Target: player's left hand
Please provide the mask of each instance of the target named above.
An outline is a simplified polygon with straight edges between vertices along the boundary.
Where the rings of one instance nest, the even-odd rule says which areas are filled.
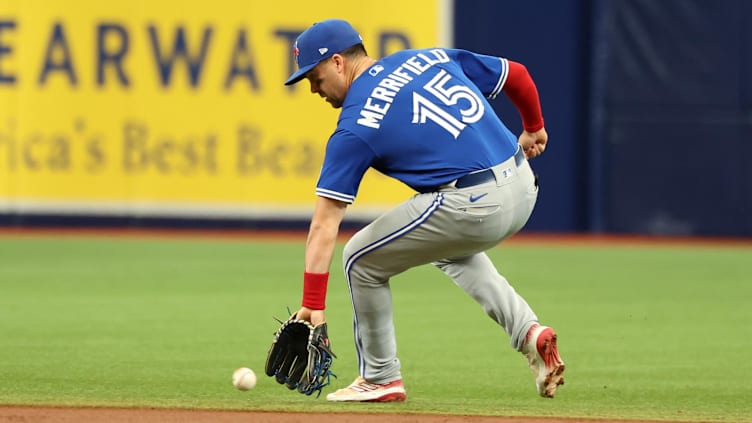
[[[545,150],[548,139],[548,136],[544,127],[535,132],[530,132],[524,131],[520,136],[517,143],[522,147],[524,152],[525,152],[526,158],[531,159],[537,157],[542,154]]]
[[[311,323],[315,326],[325,323],[325,317],[324,310],[313,310],[306,307],[301,307],[295,315],[296,315],[298,319],[307,321]]]
[[[309,320],[300,318],[294,313],[275,333],[273,342],[268,354],[265,369],[266,376],[274,377],[277,382],[306,395],[310,395],[314,392],[320,393],[323,387],[329,384],[331,373],[330,368],[335,355],[331,350],[327,330],[327,326],[325,322],[314,326]]]

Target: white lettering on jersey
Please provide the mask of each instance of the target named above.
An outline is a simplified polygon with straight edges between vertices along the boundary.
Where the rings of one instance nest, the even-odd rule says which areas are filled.
[[[380,87],[376,87],[372,92],[371,97],[377,99],[390,103],[393,101],[395,94],[396,96],[396,91],[391,91],[387,89]],[[369,102],[371,99],[369,97]]]
[[[380,123],[384,118],[400,89],[406,85],[414,79],[413,75],[418,76],[436,64],[449,62],[449,58],[445,51],[440,49],[433,49],[426,52],[429,54],[419,53],[409,58],[389,74],[385,76],[373,90],[360,112],[361,117],[356,121],[360,125],[376,129],[380,128]],[[372,76],[378,75],[383,68],[377,71],[368,73]]]
[[[405,83],[409,82],[413,80],[413,78],[411,75],[404,71],[402,66],[400,66],[394,70],[390,75],[391,78],[400,82]]]
[[[392,80],[391,75],[379,82],[379,86],[388,89],[390,89],[396,92],[403,87],[403,86],[407,84],[405,83],[400,82],[393,79]]]
[[[463,104],[467,103],[467,107],[459,110],[461,116],[461,121],[434,102],[420,95],[417,91],[413,91],[413,118],[412,123],[424,124],[429,120],[437,124],[447,131],[457,140],[467,123],[474,123],[480,120],[483,116],[485,109],[480,97],[469,87],[464,85],[451,83],[452,76],[442,68],[433,79],[422,87],[444,106],[458,108],[461,99]]]
[[[364,105],[364,110],[368,110],[385,115],[389,109],[391,100],[389,100],[389,103],[385,103],[381,105],[377,104],[372,101],[374,101],[373,97],[369,97],[366,102],[365,107]]]
[[[361,110],[360,112],[361,118],[357,122],[358,124],[376,129],[380,128],[380,121],[383,119],[384,115],[379,113],[372,112],[367,110]]]

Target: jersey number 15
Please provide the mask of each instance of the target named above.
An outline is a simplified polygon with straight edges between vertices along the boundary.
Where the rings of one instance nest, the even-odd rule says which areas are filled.
[[[412,123],[424,124],[427,120],[431,120],[447,131],[456,139],[467,125],[479,121],[484,113],[484,105],[478,95],[465,85],[457,85],[447,86],[452,76],[442,69],[436,76],[423,87],[429,93],[439,102],[447,107],[456,108],[461,99],[467,100],[468,107],[459,110],[462,118],[458,119],[434,101],[428,99],[417,92],[413,92],[413,116]]]

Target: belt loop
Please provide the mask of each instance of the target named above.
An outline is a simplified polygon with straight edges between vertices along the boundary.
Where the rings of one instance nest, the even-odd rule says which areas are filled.
[[[515,161],[516,166],[518,167],[522,165],[526,160],[526,157],[523,149],[521,145],[518,145],[518,147],[514,155]]]

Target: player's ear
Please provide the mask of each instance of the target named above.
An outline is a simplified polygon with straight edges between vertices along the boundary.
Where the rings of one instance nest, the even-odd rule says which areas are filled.
[[[334,54],[331,58],[331,59],[334,64],[337,71],[338,72],[342,72],[344,69],[345,57],[339,54]]]

